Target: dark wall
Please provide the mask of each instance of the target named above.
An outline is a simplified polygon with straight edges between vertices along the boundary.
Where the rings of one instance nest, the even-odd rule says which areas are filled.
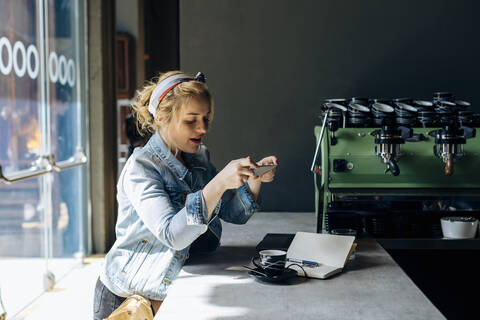
[[[212,154],[214,164],[220,169],[231,159],[251,155],[256,159],[272,154],[279,156],[280,165],[276,181],[263,187],[264,211],[314,211],[313,177],[309,170],[315,147],[313,127],[319,124],[320,103],[323,99],[354,96],[431,98],[433,91],[452,91],[461,99],[480,104],[480,98],[477,94],[479,68],[480,44],[478,40],[480,24],[477,14],[480,9],[480,1],[350,1],[326,0],[322,1],[254,0],[233,1],[215,0],[181,0],[179,9],[180,29],[180,67],[187,72],[204,71],[216,102],[215,118],[206,140]]]
[[[178,0],[164,0],[160,1],[154,0],[144,0],[145,45],[145,76],[147,81],[158,75],[159,72],[163,72],[171,70],[179,69],[179,28],[178,13],[179,7]]]

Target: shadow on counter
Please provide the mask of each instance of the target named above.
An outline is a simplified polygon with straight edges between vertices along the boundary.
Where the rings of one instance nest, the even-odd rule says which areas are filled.
[[[429,249],[386,249],[386,250],[417,286],[447,319],[471,319],[473,315],[478,313],[478,296],[475,292],[480,286],[480,278],[479,274],[480,266],[480,250],[451,250]],[[382,244],[381,239],[378,243]]]

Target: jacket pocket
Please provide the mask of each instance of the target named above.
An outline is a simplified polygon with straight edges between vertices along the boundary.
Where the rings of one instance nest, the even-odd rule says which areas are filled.
[[[131,270],[127,272],[128,286],[131,290],[136,291],[142,290],[144,288],[139,286],[144,280],[144,278],[148,278],[149,274],[145,272],[143,265],[148,258],[150,254],[154,244],[153,243],[149,243],[145,240],[141,240],[145,242],[139,249],[134,260],[131,261],[134,261],[128,269]]]
[[[127,261],[123,267],[121,271],[122,273],[126,274],[130,273],[134,268],[135,270],[135,265],[137,265],[137,261],[141,259],[141,255],[142,253],[148,245],[148,241],[144,239],[141,239],[137,244],[133,250],[132,250],[130,255]]]

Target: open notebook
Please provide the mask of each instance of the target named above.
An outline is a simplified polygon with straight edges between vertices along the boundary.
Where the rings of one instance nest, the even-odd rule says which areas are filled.
[[[351,236],[347,236],[315,233],[297,232],[287,251],[287,260],[316,262],[319,266],[313,267],[306,265],[302,265],[308,277],[318,278],[323,279],[342,271],[342,270],[356,246],[354,242],[355,237]],[[297,266],[291,264],[295,263],[287,261],[286,267],[292,265],[291,268],[298,271],[299,276],[303,276],[303,271]]]

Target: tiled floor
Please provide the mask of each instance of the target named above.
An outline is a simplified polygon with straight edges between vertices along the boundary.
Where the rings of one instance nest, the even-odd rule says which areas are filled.
[[[103,256],[92,256],[84,260],[86,264],[80,265],[72,270],[65,276],[59,280],[52,291],[45,292],[30,305],[19,313],[15,315],[9,314],[7,308],[7,319],[50,320],[57,320],[92,319],[93,295],[96,280],[98,276]]]

